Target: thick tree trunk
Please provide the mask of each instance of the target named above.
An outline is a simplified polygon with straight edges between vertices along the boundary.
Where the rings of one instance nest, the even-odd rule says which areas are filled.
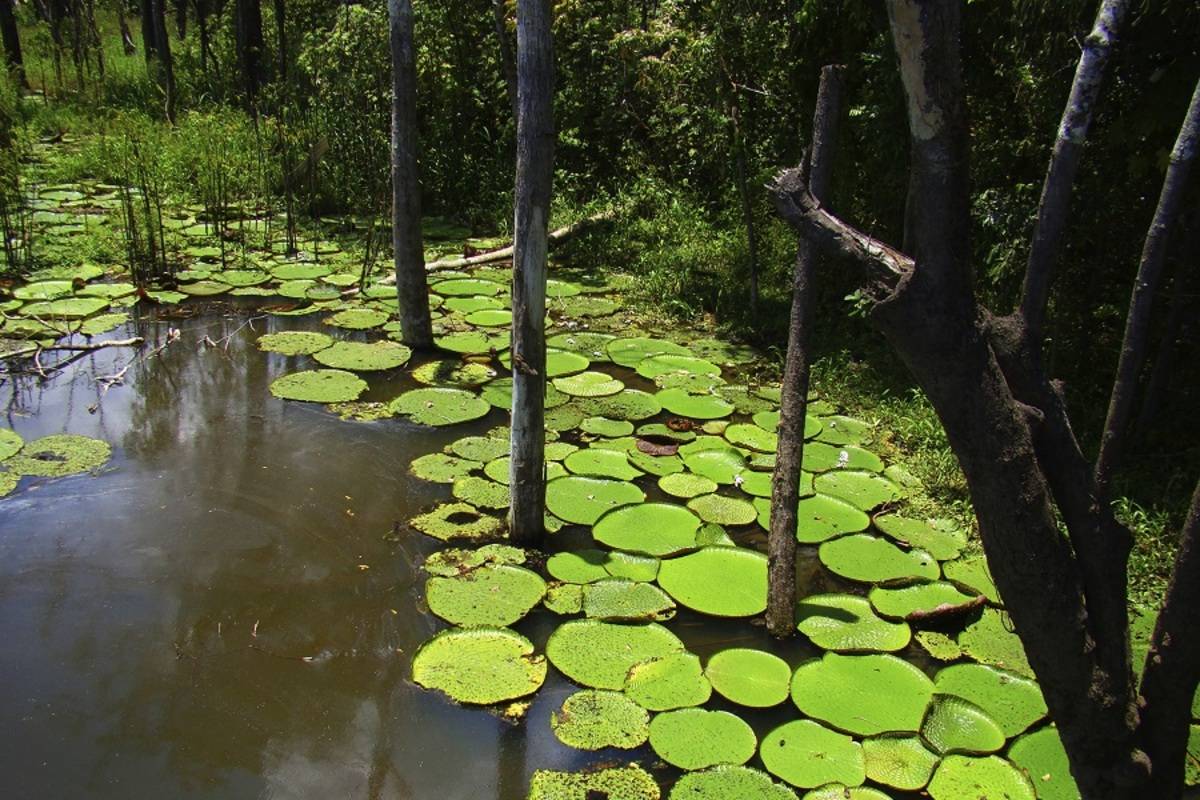
[[[509,103],[515,124],[518,114],[518,98],[516,69],[512,44],[508,33],[506,4],[505,0],[492,0],[494,27],[497,38],[499,53],[499,58]]]
[[[260,0],[236,0],[235,9],[235,42],[247,105],[251,113],[256,113],[258,94],[263,81],[262,66],[262,53],[264,48]]]
[[[9,73],[20,88],[24,89],[28,88],[19,34],[15,18],[13,0],[0,0],[0,38],[2,38]]]
[[[399,304],[402,341],[412,347],[427,349],[433,345],[427,281],[425,276],[421,222],[421,205],[417,150],[415,47],[413,39],[413,16],[411,0],[389,0],[390,38],[393,78],[391,151],[392,187],[393,194],[392,227],[395,272]]]
[[[809,379],[808,333],[811,322],[812,300],[811,286],[815,272],[816,251],[807,240],[801,239],[796,256],[787,353],[783,372],[777,455],[773,474],[768,551],[769,558],[767,628],[776,637],[786,637],[795,632],[797,516]],[[817,202],[825,202],[831,177],[845,67],[827,65],[822,71],[813,126],[813,141],[809,158],[809,187]]]
[[[509,520],[511,541],[518,546],[537,546],[544,537],[545,492],[544,438],[545,352],[544,326],[547,254],[547,232],[551,200],[555,135],[553,115],[553,90],[554,74],[550,0],[518,0],[517,13],[518,49],[518,121],[514,227],[513,314],[512,342],[513,382],[510,479],[511,505]]]

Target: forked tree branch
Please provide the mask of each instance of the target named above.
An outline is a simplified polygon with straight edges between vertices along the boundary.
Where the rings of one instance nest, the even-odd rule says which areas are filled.
[[[1028,338],[1038,347],[1041,343],[1049,289],[1062,243],[1070,208],[1072,190],[1093,115],[1093,109],[1102,87],[1110,54],[1114,48],[1128,11],[1128,0],[1104,0],[1098,12],[1091,32],[1085,39],[1068,100],[1058,130],[1049,167],[1044,182],[1024,280],[1023,293],[1019,309],[1024,321]]]

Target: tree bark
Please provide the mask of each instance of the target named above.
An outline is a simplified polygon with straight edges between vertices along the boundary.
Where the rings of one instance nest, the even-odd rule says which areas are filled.
[[[256,113],[258,96],[263,81],[262,66],[262,54],[264,47],[260,0],[235,0],[235,43],[242,76],[244,92],[248,108],[252,113]]]
[[[122,4],[118,4],[116,11],[123,50],[126,56],[131,56],[135,54],[136,50],[133,40],[125,15],[125,9]]]
[[[209,0],[193,0],[199,37],[199,60],[201,73],[207,76],[209,63],[211,55],[208,22],[210,10]]]
[[[155,23],[155,0],[142,0],[139,7],[144,57],[148,66],[157,55],[157,37]]]
[[[506,92],[515,124],[518,114],[518,97],[516,69],[512,44],[508,33],[506,4],[505,0],[492,0],[494,27],[497,37],[500,63],[505,84]]]
[[[782,380],[781,404],[776,462],[773,474],[768,549],[769,566],[766,623],[771,635],[782,638],[795,632],[797,519],[809,377],[808,333],[811,324],[812,298],[811,287],[815,271],[816,250],[804,239],[800,239],[796,256],[789,326],[789,339]],[[809,158],[809,186],[815,201],[824,202],[830,182],[844,79],[844,66],[825,66],[822,71],[813,125],[813,142]]]
[[[273,0],[277,45],[278,78],[280,83],[286,87],[288,75],[289,48],[286,27],[286,5],[285,0]]]
[[[186,38],[187,30],[187,12],[188,0],[175,0],[174,8],[177,34],[179,39],[182,40]]]
[[[518,102],[516,181],[515,187],[512,356],[513,376],[510,483],[511,505],[509,518],[511,542],[519,546],[538,546],[544,537],[545,491],[544,439],[545,351],[544,331],[548,222],[551,202],[555,134],[553,114],[553,89],[554,75],[551,4],[549,0],[518,0],[517,12]]]
[[[395,272],[400,314],[402,342],[412,347],[426,349],[433,345],[428,289],[425,273],[421,224],[421,203],[417,151],[416,86],[415,48],[413,37],[413,16],[411,0],[389,0],[390,40],[393,77],[391,156],[393,202],[392,221]]]
[[[20,41],[19,33],[15,17],[13,0],[0,0],[0,37],[3,41],[7,65],[10,74],[21,89],[27,89],[28,87]]]

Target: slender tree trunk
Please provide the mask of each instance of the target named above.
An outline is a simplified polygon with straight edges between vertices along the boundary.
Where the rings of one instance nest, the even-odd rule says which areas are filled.
[[[135,54],[136,50],[125,14],[124,4],[118,3],[116,12],[118,20],[123,49],[126,56],[131,56]]]
[[[263,81],[262,66],[263,38],[260,0],[236,0],[235,9],[235,43],[242,74],[243,83],[247,104],[252,113],[256,113],[258,94]]]
[[[208,22],[210,10],[209,5],[209,0],[194,0],[197,25],[199,33],[199,61],[201,73],[207,76],[210,57],[210,42]]]
[[[513,383],[510,482],[510,539],[518,546],[538,546],[544,537],[545,492],[544,427],[545,363],[546,359],[544,331],[548,222],[551,202],[555,133],[553,115],[554,71],[550,0],[518,0],[517,13],[518,49],[518,125],[514,223],[513,323],[512,340]]]
[[[139,7],[141,26],[141,33],[143,45],[143,53],[148,66],[157,55],[157,37],[155,25],[155,0],[141,0]]]
[[[809,378],[808,338],[812,309],[812,286],[817,252],[803,237],[799,242],[795,265],[788,346],[783,373],[777,456],[773,475],[768,550],[769,555],[767,628],[776,637],[788,637],[795,631],[797,518]],[[810,191],[819,203],[825,201],[830,183],[844,78],[844,66],[826,66],[822,71],[813,126],[813,142],[808,161]]]
[[[15,18],[13,0],[0,0],[0,37],[3,41],[7,65],[10,74],[21,89],[28,89],[28,84],[26,76],[18,29]]]
[[[178,39],[182,40],[185,39],[187,34],[187,22],[188,18],[187,14],[188,4],[188,0],[176,0],[174,9]]]
[[[392,223],[395,274],[400,312],[401,332],[404,343],[417,348],[431,348],[433,343],[427,281],[425,276],[421,222],[421,203],[417,153],[416,80],[415,48],[413,38],[413,16],[411,0],[389,0],[390,39],[393,79],[391,158],[393,202]]]
[[[508,32],[506,4],[505,0],[492,0],[494,27],[496,33],[499,51],[499,58],[509,103],[515,124],[518,113],[517,78],[512,43]]]
[[[288,76],[289,49],[286,28],[286,5],[285,0],[273,0],[277,44],[278,78],[281,84],[286,87]]]
[[[158,80],[164,96],[164,106],[166,119],[173,124],[176,117],[176,92],[172,53],[168,36],[164,4],[166,0],[142,0],[151,10],[151,32],[155,50],[155,67]]]

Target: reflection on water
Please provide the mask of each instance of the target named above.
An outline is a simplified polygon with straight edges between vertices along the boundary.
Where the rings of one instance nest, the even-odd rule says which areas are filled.
[[[450,430],[431,430],[400,420],[349,424],[314,406],[277,401],[267,385],[299,362],[258,352],[253,341],[260,332],[311,323],[272,320],[241,311],[184,321],[141,319],[113,337],[137,334],[160,345],[173,325],[184,332],[156,358],[130,367],[126,384],[103,394],[94,378],[115,373],[130,361],[131,351],[102,350],[50,383],[2,384],[0,401],[7,423],[27,439],[61,431],[98,436],[114,444],[114,459],[102,475],[24,483],[0,505],[0,706],[0,796],[7,798],[522,798],[533,768],[575,768],[615,757],[571,751],[553,740],[547,718],[573,688],[552,674],[522,726],[511,726],[482,711],[459,708],[407,681],[412,651],[440,625],[420,610],[421,578],[416,567],[434,543],[415,537],[389,542],[393,525],[449,496],[446,487],[420,482],[406,473],[411,459],[504,421],[500,414]],[[674,627],[701,657],[737,642],[762,644],[764,635],[744,622],[713,624],[682,614]],[[547,612],[536,612],[517,627],[541,647],[555,623]],[[372,396],[387,399],[408,385],[406,375],[372,377]],[[753,719],[760,733],[786,710]],[[649,765],[653,754],[645,747],[633,755]]]

